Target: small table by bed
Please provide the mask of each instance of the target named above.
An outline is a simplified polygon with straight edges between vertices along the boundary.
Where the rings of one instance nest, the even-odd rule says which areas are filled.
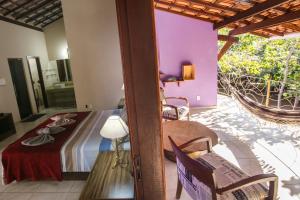
[[[120,157],[123,161],[129,164],[124,168],[118,167],[120,168],[112,169],[114,164],[113,160],[115,159],[114,152],[107,152],[99,153],[97,159],[93,168],[89,176],[85,186],[81,193],[80,200],[114,200],[119,199],[134,200],[134,179],[131,173],[132,168],[131,157],[130,151],[120,151]]]
[[[177,145],[181,145],[187,142],[192,139],[199,137],[210,137],[212,141],[213,146],[217,144],[218,142],[218,137],[215,132],[214,132],[210,129],[204,125],[198,122],[188,121],[183,121],[178,120],[174,121],[170,121],[163,123],[163,133],[164,151],[165,157],[170,160],[174,162],[176,162],[176,158],[169,140],[168,136],[172,137],[172,138]],[[206,144],[197,144],[185,149],[186,152],[190,152],[206,150]]]
[[[104,125],[100,131],[100,135],[104,137],[115,141],[115,150],[116,154],[115,163],[113,166],[113,169],[117,167],[117,166],[126,167],[128,163],[124,163],[120,157],[119,151],[120,151],[119,147],[122,143],[119,141],[120,139],[125,137],[129,133],[128,128],[124,121],[122,120],[120,116],[116,115],[111,115],[106,121]]]

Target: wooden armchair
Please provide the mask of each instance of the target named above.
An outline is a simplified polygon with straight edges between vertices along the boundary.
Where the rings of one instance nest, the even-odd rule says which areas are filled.
[[[185,118],[187,118],[189,121],[190,114],[189,103],[187,99],[188,98],[180,97],[165,97],[164,92],[162,88],[160,88],[160,96],[162,107],[162,118],[166,120],[181,120]],[[170,104],[168,100],[174,100],[179,101],[182,103],[179,105],[174,105]]]
[[[254,176],[249,176],[241,170],[220,156],[212,152],[211,138],[196,138],[182,145],[178,146],[175,144],[171,137],[169,137],[175,154],[176,153],[178,178],[176,197],[178,200],[181,195],[182,188],[183,186],[193,200],[258,200],[262,199],[275,200],[277,196],[278,177],[273,174],[262,174]],[[207,145],[207,149],[208,153],[197,158],[192,158],[181,150],[197,143],[203,143],[204,141]],[[267,188],[267,183],[269,183]]]

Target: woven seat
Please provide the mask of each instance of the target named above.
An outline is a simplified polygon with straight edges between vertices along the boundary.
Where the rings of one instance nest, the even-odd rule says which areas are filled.
[[[277,195],[277,189],[278,179],[276,175],[270,174],[262,174],[251,177],[231,163],[217,154],[212,152],[210,138],[198,138],[179,146],[176,145],[170,137],[171,144],[176,155],[177,165],[178,181],[176,198],[179,199],[181,194],[182,187],[185,189],[192,199],[197,200],[261,200],[266,199],[275,200]],[[182,151],[180,150],[200,142],[207,142],[208,153],[200,156],[191,158]],[[266,182],[270,182],[267,188]]]
[[[175,109],[168,107],[163,106],[163,108],[162,115],[164,119],[168,119],[181,120],[185,118],[189,113],[189,108],[186,106],[177,106],[178,113],[178,117]]]
[[[217,186],[221,188],[250,177],[240,169],[235,166],[220,156],[214,153],[208,153],[195,160],[197,160],[203,164],[209,165],[215,168],[214,170]],[[181,162],[177,160],[179,178],[181,182],[187,184],[183,187],[185,188],[189,187],[188,193],[196,199],[212,199],[211,189],[204,184],[200,182],[194,177],[192,177],[188,182],[186,178],[190,176],[186,174],[187,171]],[[218,195],[218,199],[225,200],[258,200],[265,199],[268,195],[268,191],[264,185],[260,184],[256,184],[231,192],[222,195]]]
[[[160,97],[162,105],[162,118],[166,120],[182,120],[186,118],[189,120],[189,115],[190,111],[189,107],[189,103],[187,99],[183,97],[165,97],[164,92],[162,88],[160,88]],[[181,104],[172,104],[168,102],[171,100],[180,101]]]

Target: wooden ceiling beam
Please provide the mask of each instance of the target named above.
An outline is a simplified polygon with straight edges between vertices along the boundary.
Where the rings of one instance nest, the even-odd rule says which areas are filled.
[[[160,0],[154,0],[155,2],[160,4],[161,5],[162,5],[175,8],[181,9],[185,11],[188,11],[197,13],[197,15],[205,15],[211,17],[215,17],[223,20],[224,18],[224,17],[218,14],[213,14],[206,12],[202,10],[195,9],[183,6],[173,3],[169,3],[158,1]]]
[[[233,8],[220,5],[214,3],[210,3],[205,1],[199,0],[188,0],[188,2],[190,2],[196,5],[203,6],[204,6],[211,9],[215,9],[224,10],[232,13],[235,14],[241,10],[239,9]]]
[[[33,25],[36,26],[43,23],[48,20],[57,15],[63,14],[62,13],[62,9],[59,9],[59,10],[51,14],[46,16],[39,20],[34,23]]]
[[[262,29],[262,31],[269,33],[273,35],[280,36],[284,36],[284,34],[285,33],[281,32],[275,30],[269,29]]]
[[[33,26],[30,25],[25,23],[14,20],[13,19],[2,16],[0,16],[0,20],[10,23],[24,27],[38,31],[43,32],[43,30],[37,27]]]
[[[296,32],[300,32],[300,27],[290,23],[288,24],[284,24],[282,25],[285,29],[286,28],[290,29]]]
[[[18,10],[31,3],[32,2],[34,1],[32,0],[28,0],[23,3],[14,8],[3,14],[3,16],[6,16],[12,13],[13,13]]]
[[[230,35],[237,35],[258,30],[267,28],[278,25],[282,23],[286,23],[300,19],[300,10],[297,11],[293,12],[292,12],[272,18],[269,18],[263,21],[235,29],[231,31],[230,30]]]
[[[231,36],[227,35],[218,35],[218,40],[224,41],[228,42],[226,41],[231,41],[235,43],[236,43],[240,40],[236,37]]]
[[[45,28],[47,26],[60,19],[64,16],[63,15],[59,15],[58,17],[51,21],[47,23],[41,25],[42,28]]]
[[[43,2],[25,12],[21,13],[21,14],[16,16],[15,19],[18,20],[23,18],[35,12],[51,3],[55,1],[58,1],[56,0],[47,0]]]
[[[212,23],[214,23],[214,21],[206,18],[202,18],[195,15],[190,15],[183,12],[174,11],[166,8],[161,8],[163,7],[156,6],[156,10],[157,9],[169,12],[171,13],[180,15],[196,19],[206,21]],[[283,36],[283,33],[276,31],[265,29],[267,30],[263,30],[273,35],[282,36]],[[155,4],[166,5],[164,6],[173,7],[177,7],[172,5],[174,4],[163,3],[157,0],[155,0]],[[245,21],[241,23],[245,25],[250,25],[250,23]],[[180,7],[177,8],[188,10],[185,8],[187,7],[182,6]],[[264,37],[270,37],[265,35],[264,35]],[[196,10],[192,12],[197,12],[197,10]]]
[[[55,3],[50,7],[41,12],[40,12],[25,20],[26,23],[33,22],[31,21],[36,21],[39,17],[44,16],[46,14],[59,8],[61,8],[61,3],[59,2],[60,3]]]
[[[214,21],[207,18],[203,18],[195,15],[192,15],[186,14],[182,12],[178,12],[174,11],[164,8],[160,7],[156,7],[156,9],[164,11],[175,14],[191,18],[204,21],[212,23],[214,23]]]
[[[266,32],[273,35],[280,36],[281,36],[285,35],[281,32],[269,29],[263,29],[262,31]],[[251,23],[247,21],[244,21],[240,23],[245,26],[251,25]],[[235,28],[234,28],[232,29],[237,29]],[[239,28],[238,26],[237,28]]]
[[[214,30],[219,29],[224,27],[228,25],[229,24],[254,16],[263,12],[270,9],[274,8],[283,4],[291,0],[273,0],[271,1],[266,1],[262,3],[259,3],[255,5],[249,9],[246,10],[238,13],[235,15],[229,18],[228,18],[221,22],[214,25]]]
[[[1,2],[0,0],[0,5],[2,5],[10,1],[8,0],[2,0]]]
[[[9,9],[4,7],[0,5],[0,8],[5,10],[8,11],[9,11]]]

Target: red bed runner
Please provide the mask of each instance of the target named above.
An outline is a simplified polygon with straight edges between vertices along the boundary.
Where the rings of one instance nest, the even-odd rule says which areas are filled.
[[[4,180],[6,184],[8,184],[15,180],[17,181],[26,180],[30,180],[34,181],[39,180],[45,180],[49,179],[62,181],[61,160],[60,155],[60,151],[62,147],[74,130],[87,116],[90,112],[76,112],[77,116],[73,118],[76,122],[67,126],[63,126],[67,129],[66,130],[58,134],[51,136],[55,137],[55,141],[52,143],[44,144],[36,147],[22,145],[21,142],[26,139],[37,135],[36,131],[41,128],[45,128],[47,124],[53,122],[50,118],[32,130],[28,132],[22,137],[13,143],[8,146],[2,153],[2,161],[4,173]]]

